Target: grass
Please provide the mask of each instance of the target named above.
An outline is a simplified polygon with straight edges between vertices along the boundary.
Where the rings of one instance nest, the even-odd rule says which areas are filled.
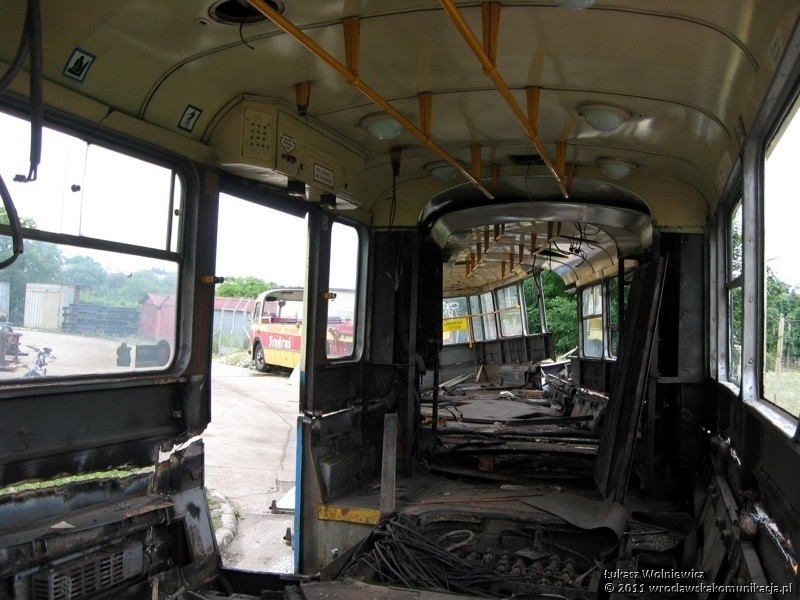
[[[209,511],[211,516],[213,528],[216,532],[221,527],[222,521],[220,508],[221,506],[219,500],[206,488],[206,494],[208,502]]]
[[[233,353],[220,356],[220,355],[215,356],[215,359],[224,364],[231,365],[240,365],[246,363],[250,363],[252,360],[251,356],[248,350],[245,350]]]
[[[776,399],[775,394],[775,388],[776,380],[774,371],[764,373],[764,395],[766,399],[787,411],[796,417],[800,414],[800,370],[790,369],[783,368],[781,372],[778,381],[778,394]]]
[[[60,477],[51,480],[26,482],[15,485],[0,488],[0,496],[19,493],[34,490],[50,489],[69,484],[101,479],[107,479],[116,478],[121,479],[133,475],[155,471],[153,467],[146,467],[135,469],[114,469],[105,471]]]

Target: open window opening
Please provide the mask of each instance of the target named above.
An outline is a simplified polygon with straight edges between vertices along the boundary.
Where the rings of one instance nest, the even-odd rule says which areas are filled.
[[[794,224],[795,220],[786,216],[796,214],[796,159],[800,145],[800,119],[797,115],[798,102],[769,144],[765,166],[764,187],[764,225],[763,272],[765,297],[763,321],[763,346],[765,351],[762,374],[762,391],[764,398],[795,416],[800,415],[800,270],[797,259]]]

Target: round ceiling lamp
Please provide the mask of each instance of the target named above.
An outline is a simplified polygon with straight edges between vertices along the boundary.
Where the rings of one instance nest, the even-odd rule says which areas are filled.
[[[614,180],[622,179],[630,175],[639,165],[631,161],[618,158],[605,157],[598,159],[598,163],[606,176]]]
[[[455,177],[458,172],[457,168],[453,165],[446,161],[437,161],[439,162],[429,163],[424,167],[432,176],[441,181],[449,181],[455,178]]]
[[[605,132],[609,132],[619,127],[625,120],[631,116],[631,113],[619,107],[596,103],[590,103],[580,106],[578,114],[593,128],[598,131]]]
[[[376,138],[380,140],[388,140],[393,139],[399,136],[403,129],[403,125],[393,118],[384,113],[373,113],[365,117],[361,120],[360,125],[365,128]]]

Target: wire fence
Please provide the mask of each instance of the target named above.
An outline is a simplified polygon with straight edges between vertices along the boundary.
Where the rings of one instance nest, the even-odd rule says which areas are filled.
[[[224,355],[235,353],[249,348],[249,336],[252,311],[251,301],[242,300],[239,304],[229,307],[218,307],[214,312],[212,350],[215,354]]]
[[[800,415],[800,320],[787,319],[783,314],[769,315],[766,321],[766,359],[764,375],[764,397],[795,416]]]

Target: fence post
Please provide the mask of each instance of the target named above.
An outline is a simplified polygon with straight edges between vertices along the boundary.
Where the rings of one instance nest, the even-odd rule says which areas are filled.
[[[777,403],[779,399],[780,385],[780,376],[781,372],[784,346],[785,317],[781,313],[779,321],[776,356],[774,391],[774,401]]]

